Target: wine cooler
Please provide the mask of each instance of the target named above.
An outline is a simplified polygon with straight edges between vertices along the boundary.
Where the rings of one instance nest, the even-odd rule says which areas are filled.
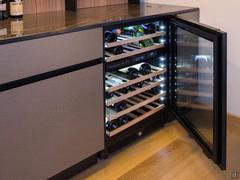
[[[121,26],[106,30],[104,35],[105,37],[105,60],[106,64],[105,83],[106,101],[105,99],[106,113],[106,135],[110,138],[116,136],[122,132],[144,120],[156,113],[164,110],[167,93],[166,92],[167,75],[166,39],[167,33],[166,22],[162,21],[148,23],[136,24],[125,26]]]
[[[226,34],[217,29],[197,23],[173,17],[168,17],[163,19],[154,19],[138,22],[112,25],[104,30],[105,48],[105,116],[106,146],[108,147],[118,142],[124,141],[133,134],[141,136],[147,127],[161,125],[162,126],[173,117],[173,119],[177,119],[187,130],[191,136],[200,144],[206,154],[210,157],[223,169],[225,165],[226,117]]]

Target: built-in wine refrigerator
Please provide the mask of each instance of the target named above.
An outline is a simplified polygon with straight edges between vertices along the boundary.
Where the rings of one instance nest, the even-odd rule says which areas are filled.
[[[131,134],[141,136],[145,128],[156,120],[158,121],[160,126],[165,123],[158,118],[153,118],[155,114],[163,113],[168,102],[167,88],[168,88],[168,70],[167,55],[168,57],[167,26],[166,21],[162,20],[163,21],[158,21],[143,23],[128,24],[110,27],[104,31],[105,43],[105,108],[106,117],[105,122],[107,142],[115,143]]]
[[[118,143],[126,142],[134,136],[138,137],[155,128],[163,126],[172,119],[177,119],[202,148],[205,153],[217,164],[224,170],[226,163],[226,67],[226,34],[218,29],[212,28],[196,22],[187,21],[176,17],[167,17],[164,19],[153,19],[131,23],[125,22],[107,27],[104,31],[105,75],[105,114],[106,148],[117,146]]]

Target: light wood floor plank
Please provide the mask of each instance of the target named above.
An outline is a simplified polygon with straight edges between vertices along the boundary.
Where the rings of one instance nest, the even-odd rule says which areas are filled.
[[[118,179],[123,180],[127,179],[136,180],[149,180],[153,179],[162,180],[213,180],[231,179],[231,173],[234,171],[240,171],[240,152],[239,154],[240,146],[240,121],[228,121],[228,154],[227,171],[222,171],[210,160],[204,155],[200,147],[191,139],[183,128],[176,121],[171,123],[147,136],[121,149],[117,152],[111,155],[109,159],[105,160],[101,160],[98,164],[81,173],[72,179],[75,180],[80,180],[84,179],[91,180],[113,180]]]
[[[180,139],[176,139],[157,153],[152,156],[142,163],[137,166],[121,177],[120,176],[119,180],[146,180],[151,179],[172,180],[170,179],[184,180],[188,179],[199,180],[206,178],[209,180],[214,179],[222,180],[226,179],[224,173],[220,172],[218,168],[211,165],[206,157],[202,157],[202,154],[197,146],[189,142]]]

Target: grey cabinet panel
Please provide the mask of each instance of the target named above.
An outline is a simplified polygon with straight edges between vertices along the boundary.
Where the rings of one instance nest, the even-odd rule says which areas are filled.
[[[103,69],[101,64],[67,74],[28,85],[0,93],[0,143],[0,179],[21,180],[40,180],[48,178],[92,155],[96,153],[104,148],[104,135],[103,94]]]
[[[65,67],[95,59],[103,57],[102,28],[98,28],[94,29],[77,32],[70,33],[37,39],[14,43],[3,45],[0,46],[0,52],[1,56],[0,61],[0,84],[34,75]]]

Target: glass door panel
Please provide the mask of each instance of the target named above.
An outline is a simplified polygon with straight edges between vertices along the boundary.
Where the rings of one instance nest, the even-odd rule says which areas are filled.
[[[210,158],[223,169],[225,169],[226,163],[226,48],[226,33],[216,29],[195,22],[191,22],[177,18],[171,18],[171,43],[172,47],[171,78],[172,109],[178,120],[182,124],[201,147],[206,154]]]
[[[177,27],[176,31],[177,39],[176,44],[177,42],[177,51],[176,86],[176,99],[175,108],[178,113],[183,115],[185,119],[187,119],[189,124],[194,128],[205,141],[212,150],[213,144],[213,99],[214,71],[213,67],[214,55],[214,46],[213,42],[187,31],[178,27]]]

